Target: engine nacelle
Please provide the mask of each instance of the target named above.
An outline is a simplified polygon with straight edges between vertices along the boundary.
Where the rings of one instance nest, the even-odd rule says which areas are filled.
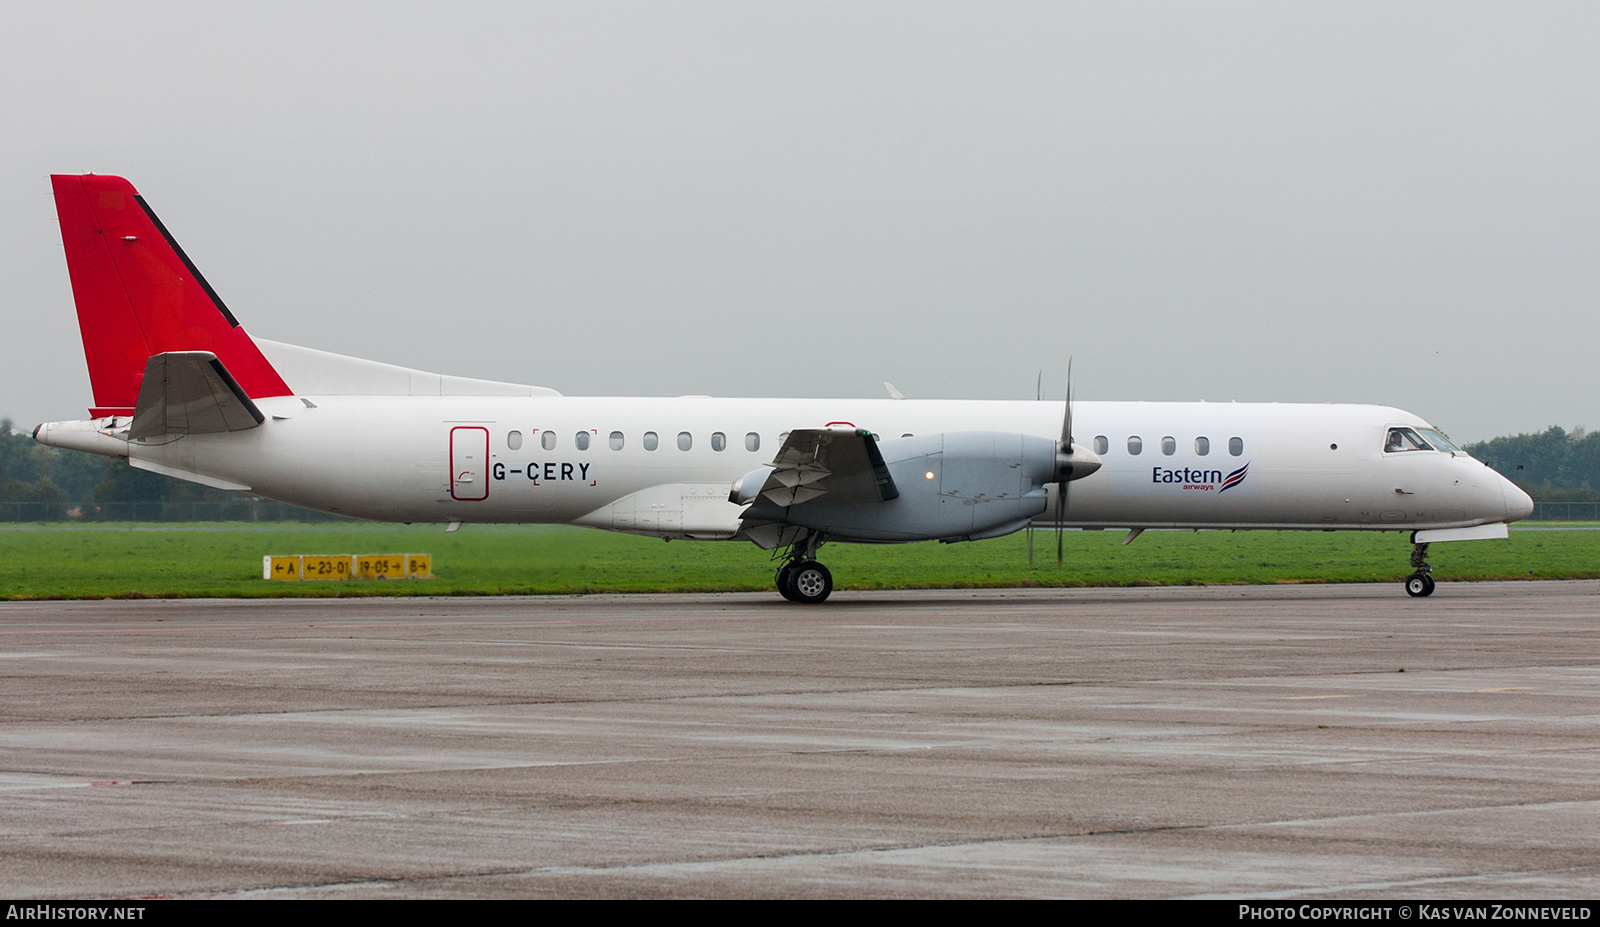
[[[746,505],[755,501],[768,477],[774,472],[775,468],[771,466],[763,466],[747,473],[734,481],[730,489],[728,501],[737,505]]]
[[[810,528],[836,540],[889,543],[929,540],[972,540],[1001,536],[1021,529],[1046,509],[1046,486],[1055,480],[1057,443],[1047,438],[1014,433],[958,432],[885,440],[877,444],[899,496],[885,501],[835,503],[824,493],[810,501],[783,507],[764,497],[756,498],[744,517],[746,521],[773,522]],[[748,498],[751,484],[764,477],[763,471],[753,471],[733,491]]]

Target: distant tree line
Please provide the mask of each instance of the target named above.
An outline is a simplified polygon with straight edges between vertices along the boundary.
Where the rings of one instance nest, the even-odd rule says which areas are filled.
[[[1600,433],[1587,434],[1581,426],[1569,433],[1557,425],[1543,432],[1500,437],[1464,446],[1467,452],[1506,476],[1540,502],[1577,501],[1600,501]]]
[[[246,493],[217,490],[130,467],[125,460],[43,446],[26,433],[14,433],[11,419],[0,419],[0,520],[118,519],[163,520],[330,520],[337,517],[259,498]],[[1465,446],[1465,451],[1510,478],[1539,502],[1600,501],[1600,433],[1588,434],[1580,427],[1568,432],[1556,425],[1542,432],[1499,437]]]

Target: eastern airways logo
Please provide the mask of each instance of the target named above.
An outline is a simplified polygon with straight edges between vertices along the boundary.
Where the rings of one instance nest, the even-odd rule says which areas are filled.
[[[1219,494],[1237,486],[1243,482],[1248,474],[1249,466],[1249,461],[1245,465],[1229,474],[1218,490]]]
[[[1213,492],[1219,495],[1242,484],[1248,475],[1249,462],[1224,476],[1223,471],[1191,468],[1187,467],[1172,469],[1157,467],[1152,468],[1152,484],[1176,484],[1186,491]]]

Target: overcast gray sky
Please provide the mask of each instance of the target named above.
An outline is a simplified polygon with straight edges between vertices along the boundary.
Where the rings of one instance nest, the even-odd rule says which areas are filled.
[[[1032,398],[1038,371],[1056,397],[1073,354],[1076,396],[1088,399],[1371,401],[1406,407],[1468,441],[1552,424],[1598,426],[1595,362],[1600,330],[1600,3],[681,3],[345,4],[5,3],[0,12],[0,411],[23,424],[83,416],[91,398],[46,175],[90,170],[129,177],[252,334],[436,371],[546,385],[574,395],[881,396],[884,379],[916,398]]]

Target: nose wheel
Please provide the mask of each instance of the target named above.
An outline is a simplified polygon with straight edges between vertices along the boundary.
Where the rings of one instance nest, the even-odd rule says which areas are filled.
[[[1416,543],[1411,554],[1411,564],[1415,571],[1405,579],[1405,590],[1410,597],[1425,597],[1432,594],[1436,584],[1431,575],[1431,568],[1426,561],[1427,543]]]

